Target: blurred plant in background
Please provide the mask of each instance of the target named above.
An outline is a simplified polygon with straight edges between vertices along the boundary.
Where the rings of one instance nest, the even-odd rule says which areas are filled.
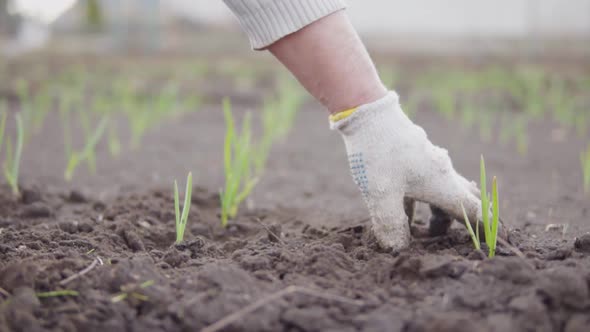
[[[590,142],[587,147],[586,151],[581,153],[581,157],[580,158],[582,167],[583,175],[583,179],[584,189],[586,193],[590,193]]]
[[[86,18],[88,27],[90,31],[100,31],[103,25],[103,14],[101,9],[99,0],[86,0]]]
[[[63,128],[65,159],[67,165],[86,163],[91,172],[94,168],[94,152],[103,140],[112,157],[141,147],[144,136],[159,125],[184,114],[198,110],[205,104],[218,104],[223,96],[237,94],[254,100],[261,117],[261,132],[256,144],[253,172],[262,173],[273,143],[285,138],[306,95],[294,79],[280,72],[278,67],[268,63],[232,58],[213,59],[209,58],[174,59],[168,61],[145,58],[132,61],[125,57],[104,59],[89,59],[56,66],[50,62],[33,58],[12,64],[0,60],[0,75],[16,79],[0,81],[0,98],[12,112],[20,111],[23,124],[24,145],[40,130],[50,112],[57,111]],[[504,144],[513,144],[519,153],[526,154],[529,146],[528,128],[541,120],[552,119],[566,132],[571,131],[583,139],[588,139],[590,96],[586,93],[590,88],[590,79],[582,74],[554,71],[541,66],[513,64],[508,66],[482,65],[472,68],[463,65],[437,66],[407,68],[399,65],[379,66],[385,84],[399,92],[403,109],[411,118],[426,110],[434,111],[468,129],[475,129],[485,142],[497,139]],[[79,144],[72,137],[85,137]],[[582,168],[589,163],[583,157]],[[73,171],[67,171],[67,178],[71,178]]]

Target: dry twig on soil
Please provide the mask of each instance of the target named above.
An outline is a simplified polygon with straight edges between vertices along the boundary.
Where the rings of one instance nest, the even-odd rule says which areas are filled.
[[[0,294],[1,294],[7,298],[8,298],[12,295],[9,292],[4,289],[5,288],[0,287]]]
[[[63,286],[72,281],[86,274],[99,264],[101,265],[103,264],[101,259],[97,256],[92,262],[91,264],[79,272],[59,282],[59,284]]]
[[[361,306],[365,303],[361,301],[355,300],[340,296],[326,293],[322,293],[318,290],[315,290],[298,286],[289,286],[284,289],[269,295],[269,296],[262,298],[235,312],[202,329],[201,332],[216,332],[221,330],[237,321],[243,317],[266,305],[271,303],[287,295],[297,293],[302,293],[307,295],[354,305]]]
[[[283,245],[285,244],[280,237],[276,234],[267,226],[262,222],[260,218],[257,217],[253,219],[258,222],[264,229],[280,243]]]

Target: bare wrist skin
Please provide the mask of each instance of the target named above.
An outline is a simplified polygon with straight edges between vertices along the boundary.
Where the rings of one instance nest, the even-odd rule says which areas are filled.
[[[320,19],[270,45],[268,49],[284,66],[288,68],[304,87],[332,114],[374,101],[386,95],[387,91],[380,79],[373,63],[366,49],[343,10],[339,11]]]

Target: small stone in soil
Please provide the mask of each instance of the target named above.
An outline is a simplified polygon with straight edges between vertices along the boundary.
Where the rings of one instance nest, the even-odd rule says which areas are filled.
[[[31,204],[36,202],[41,201],[41,194],[37,191],[29,189],[23,189],[22,192],[22,202],[25,204]]]
[[[274,224],[269,226],[268,227],[268,237],[269,241],[274,242],[279,242],[281,241],[280,236],[281,238],[282,228],[280,224]]]
[[[486,255],[483,251],[479,250],[474,250],[476,251],[473,251],[466,257],[470,260],[484,260],[486,259]]]
[[[564,260],[570,257],[572,253],[572,251],[571,247],[566,247],[562,248],[557,248],[548,252],[544,255],[541,256],[546,260]]]
[[[93,225],[87,222],[81,222],[83,223],[79,223],[78,227],[78,231],[88,233],[93,231],[94,229]]]
[[[130,249],[134,251],[144,251],[145,247],[141,239],[135,232],[131,230],[126,228],[123,228],[118,231],[118,235],[122,238]]]
[[[37,202],[25,207],[21,212],[21,217],[26,218],[46,218],[51,217],[52,213],[51,209],[41,202]]]
[[[172,267],[179,267],[179,266],[190,258],[187,254],[183,253],[180,252],[175,249],[173,249],[168,252],[164,255],[163,261]]]
[[[72,234],[77,233],[78,229],[78,226],[76,221],[71,221],[73,222],[67,221],[63,221],[58,223],[58,227],[63,231]]]
[[[14,290],[13,300],[15,304],[22,308],[23,307],[32,310],[40,306],[40,302],[33,289],[28,287],[19,287]]]
[[[580,252],[590,253],[590,233],[588,233],[576,238],[574,245],[575,249]]]
[[[85,203],[87,202],[87,198],[80,192],[75,190],[72,190],[69,195],[68,200],[69,202],[74,203]]]
[[[95,202],[93,205],[93,209],[96,211],[101,212],[105,210],[106,208],[106,204],[102,202],[98,201],[100,202]]]
[[[566,332],[570,332],[587,331],[588,327],[590,324],[590,318],[588,315],[584,314],[577,314],[571,317],[566,326],[564,330]]]

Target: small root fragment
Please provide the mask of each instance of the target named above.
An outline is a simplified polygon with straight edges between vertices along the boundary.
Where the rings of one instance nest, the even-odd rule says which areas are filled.
[[[315,290],[298,286],[289,286],[284,289],[258,300],[235,312],[202,329],[201,332],[216,332],[221,330],[237,321],[243,317],[266,305],[271,303],[287,295],[295,293],[302,293],[307,295],[340,302],[359,306],[363,305],[363,301],[354,300],[344,297],[332,294],[322,293],[318,290]]]
[[[92,263],[91,264],[79,272],[70,276],[70,277],[66,278],[59,282],[61,286],[65,285],[78,278],[86,274],[96,267],[98,264],[103,265],[102,259],[98,256],[92,261]]]

